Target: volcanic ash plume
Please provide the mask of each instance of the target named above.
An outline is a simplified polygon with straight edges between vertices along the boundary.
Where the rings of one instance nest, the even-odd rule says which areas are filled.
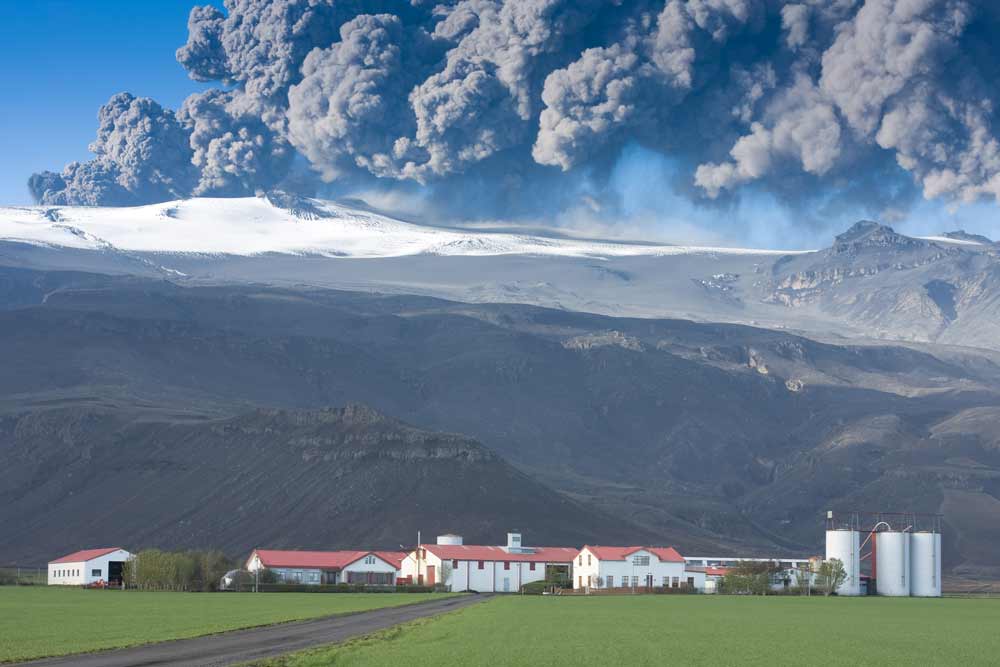
[[[669,158],[681,170],[682,190],[696,200],[730,199],[749,186],[788,199],[824,197],[834,186],[874,200],[887,196],[879,184],[888,169],[929,198],[970,201],[1000,196],[1000,144],[997,140],[997,51],[991,37],[1000,26],[1000,10],[985,0],[475,0],[391,2],[387,0],[226,0],[224,9],[196,6],[189,15],[187,43],[177,50],[177,60],[197,81],[217,81],[223,88],[191,95],[176,114],[149,99],[119,93],[100,109],[94,160],[31,176],[29,187],[37,201],[48,204],[137,204],[199,194],[234,196],[305,181],[290,175],[298,162],[308,165],[316,183],[363,178],[427,184],[439,191],[496,176],[497,190],[539,180],[600,179],[626,147],[636,145]]]

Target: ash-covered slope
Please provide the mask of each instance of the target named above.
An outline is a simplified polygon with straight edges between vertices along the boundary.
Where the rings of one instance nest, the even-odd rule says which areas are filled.
[[[1000,431],[1000,357],[991,353],[936,346],[855,345],[822,343],[787,333],[733,325],[608,317],[514,305],[450,303],[421,297],[229,286],[184,287],[170,282],[6,270],[20,305],[0,314],[0,414],[15,415],[64,407],[135,414],[134,421],[168,422],[227,418],[254,406],[316,409],[358,400],[428,430],[466,433],[538,480],[681,549],[812,553],[821,547],[823,511],[856,508],[944,510],[952,536],[946,543],[948,567],[995,568],[1000,555],[987,530],[1000,476],[994,434]],[[284,470],[276,484],[297,484],[296,469]]]
[[[832,247],[819,252],[781,258],[772,267],[769,279],[760,283],[763,300],[842,321],[857,329],[865,328],[875,337],[940,342],[996,348],[1000,342],[1000,250],[986,239],[978,240],[953,235],[940,240],[917,239],[898,234],[892,228],[865,220],[837,237]]]
[[[554,492],[510,467],[501,458],[467,437],[412,428],[360,404],[344,408],[309,411],[259,410],[222,420],[127,418],[127,413],[67,408],[0,418],[0,442],[4,463],[0,475],[0,562],[43,562],[77,545],[121,544],[133,547],[218,548],[242,556],[255,546],[314,548],[397,547],[415,543],[418,528],[430,535],[451,530],[463,533],[469,540],[492,542],[513,526],[524,531],[533,542],[572,545],[597,540],[621,541],[649,537],[649,533]]]
[[[935,342],[1000,349],[1000,247],[985,238],[956,231],[929,238],[910,238],[874,222],[861,222],[837,238],[830,248],[814,252],[667,245],[582,238],[542,230],[506,227],[445,227],[404,221],[380,214],[357,202],[337,203],[271,193],[257,198],[188,200],[131,208],[31,207],[0,209],[0,264],[43,270],[68,270],[153,277],[194,284],[268,284],[416,294],[474,303],[520,303],[617,316],[668,317],[796,330],[816,336]]]

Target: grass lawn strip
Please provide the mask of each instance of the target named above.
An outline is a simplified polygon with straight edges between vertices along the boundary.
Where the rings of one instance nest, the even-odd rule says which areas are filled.
[[[1000,600],[963,599],[682,596],[645,596],[553,598],[509,596],[428,619],[423,619],[341,644],[255,664],[270,667],[317,667],[351,665],[406,667],[485,664],[505,666],[594,665],[624,664],[639,665],[867,665],[910,664],[979,666],[996,665],[1000,650]]]
[[[450,594],[380,593],[376,594],[272,593],[249,594],[96,591],[71,588],[39,587],[0,587],[0,663],[126,647],[149,643],[202,636],[235,630],[360,612],[442,598]]]

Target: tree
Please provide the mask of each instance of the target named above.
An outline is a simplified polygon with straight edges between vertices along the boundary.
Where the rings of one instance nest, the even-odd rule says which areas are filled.
[[[818,587],[828,596],[837,591],[846,580],[847,576],[846,570],[841,560],[835,558],[824,561],[818,569],[816,578]]]
[[[741,561],[724,576],[722,581],[721,592],[729,594],[742,594],[767,595],[771,589],[771,582],[774,575],[780,571],[780,567],[776,563],[769,561]]]

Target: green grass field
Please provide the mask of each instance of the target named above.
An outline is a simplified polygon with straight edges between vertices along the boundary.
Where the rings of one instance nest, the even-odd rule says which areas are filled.
[[[0,662],[127,646],[157,641],[203,635],[234,629],[412,603],[444,594],[410,594],[230,593],[182,593],[86,590],[71,588],[2,586],[0,590]]]
[[[457,665],[651,665],[874,665],[903,664],[944,665],[997,665],[1000,657],[1000,600],[937,599],[879,599],[699,596],[586,597],[582,598],[504,597],[436,618],[422,620],[339,646],[307,652],[264,664],[274,667],[308,667],[352,665],[406,667]]]

